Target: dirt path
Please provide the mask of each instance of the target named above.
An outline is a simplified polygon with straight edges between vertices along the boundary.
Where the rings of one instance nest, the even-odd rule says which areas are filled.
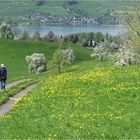
[[[9,99],[7,102],[0,106],[0,115],[3,115],[10,111],[13,107],[17,99],[18,99],[23,96],[37,86],[37,84],[34,84],[29,86],[23,90],[19,92],[15,95],[10,98]],[[10,84],[10,86],[12,85],[14,84]],[[16,85],[16,82],[15,83]]]
[[[6,89],[10,89],[10,88],[19,84],[20,83],[27,81],[29,79],[24,79],[22,80],[18,80],[13,82],[6,85]]]

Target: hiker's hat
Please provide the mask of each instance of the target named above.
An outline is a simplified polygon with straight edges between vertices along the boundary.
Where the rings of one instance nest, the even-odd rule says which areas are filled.
[[[1,64],[1,67],[4,68],[6,66],[3,64]]]

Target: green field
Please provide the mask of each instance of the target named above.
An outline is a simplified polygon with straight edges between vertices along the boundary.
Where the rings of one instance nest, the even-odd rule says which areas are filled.
[[[37,88],[18,100],[12,110],[4,116],[0,116],[0,139],[73,139],[140,139],[140,112],[139,110],[140,106],[139,102],[140,102],[140,66],[132,66],[116,67],[112,66],[110,60],[106,59],[104,61],[90,60],[90,51],[85,48],[82,48],[76,45],[69,44],[69,47],[73,48],[76,56],[75,64],[64,69],[61,74],[56,74],[48,73],[40,74],[36,76],[32,75],[29,76],[34,80],[38,80],[39,77],[41,81],[37,87]],[[58,48],[59,44],[57,43],[22,41],[0,40],[0,62],[5,63],[8,70],[8,80],[20,79],[24,76],[28,77],[27,65],[24,57],[33,53],[34,52],[39,52],[44,53],[48,60],[50,60],[54,51]],[[7,96],[14,94],[14,91],[19,91],[22,87],[19,86],[29,84],[24,82],[24,83],[12,89],[5,93],[1,91],[0,102],[4,102],[3,98],[7,98]]]
[[[81,10],[86,11],[89,15],[93,16],[93,15],[98,17],[99,16],[104,16],[102,15],[106,12],[105,11],[113,9],[117,12],[120,13],[125,13],[123,12],[127,9],[128,11],[132,11],[133,9],[133,5],[131,4],[133,4],[132,0],[123,1],[119,0],[101,0],[82,1],[79,0],[79,2],[76,6],[75,4],[75,7]]]
[[[68,66],[62,69],[61,73],[54,71],[48,71],[38,74],[29,74],[28,67],[25,57],[34,53],[42,53],[46,56],[47,62],[52,59],[53,53],[62,45],[58,42],[20,41],[8,40],[0,39],[0,64],[5,63],[8,73],[8,77],[7,82],[10,83],[17,80],[24,79],[22,82],[4,91],[0,91],[0,105],[6,102],[10,97],[23,90],[27,87],[37,82],[38,86],[23,97],[18,99],[13,107],[9,112],[2,116],[0,116],[0,139],[49,139],[47,140],[56,139],[106,139],[140,139],[140,66],[138,65],[118,67],[113,66],[110,58],[107,58],[102,61],[91,59],[90,55],[92,52],[88,49],[75,44],[69,43],[68,47],[72,48],[74,52],[75,58],[74,64]],[[59,1],[47,0],[40,6],[36,6],[36,0],[0,0],[0,21],[7,19],[11,19],[15,21],[21,21],[21,17],[28,11],[31,11],[35,13],[47,12],[56,15],[67,15],[69,14],[63,6],[64,0]],[[122,14],[126,9],[133,14],[133,4],[136,4],[131,0],[95,0],[88,1],[78,0],[78,3],[69,7],[86,12],[89,16],[102,17],[107,10],[114,9],[117,13]]]
[[[140,98],[140,82],[139,78],[140,74],[140,67],[136,66],[132,67],[125,67],[119,68],[111,67],[107,66],[107,62],[102,62],[91,61],[75,65],[68,69],[65,73],[44,78],[38,87],[38,88],[31,92],[26,96],[21,99],[15,104],[14,108],[11,112],[4,116],[0,117],[0,139],[70,139],[96,139],[94,138],[103,139],[136,139],[140,138],[140,123],[139,118],[140,114],[139,110],[140,106],[139,104]]]
[[[29,76],[28,71],[28,67],[25,59],[27,55],[30,55],[36,52],[37,53],[41,53],[45,54],[47,61],[47,62],[51,59],[54,52],[60,45],[59,43],[38,42],[24,41],[3,40],[0,40],[0,63],[4,63],[6,65],[8,72],[8,80],[10,80],[10,81],[14,79],[21,78],[25,76]],[[70,47],[74,49],[74,52],[76,59],[75,63],[78,63],[82,61],[90,60],[90,51],[84,48],[77,47],[77,45],[72,44],[67,46]]]
[[[36,6],[35,1],[31,0],[24,0],[20,1],[10,0],[11,1],[5,0],[7,1],[1,1],[0,8],[0,17],[1,17],[5,19],[11,19],[16,21],[20,21],[22,15],[23,16],[27,11],[31,11],[34,13],[43,13],[45,12],[50,13],[54,15],[68,15],[71,13],[68,13],[66,9],[63,7],[64,1],[65,0],[60,0],[56,1],[56,0],[49,1],[46,0],[44,4],[40,6]],[[81,10],[85,12],[90,16],[99,17],[103,16],[106,11],[109,10],[114,9],[116,13],[122,14],[126,10],[130,12],[133,12],[133,10],[135,3],[133,0],[126,0],[128,1],[122,0],[96,0],[86,1],[78,0],[78,3],[68,7],[72,7]],[[72,13],[70,14],[74,14],[76,13]]]

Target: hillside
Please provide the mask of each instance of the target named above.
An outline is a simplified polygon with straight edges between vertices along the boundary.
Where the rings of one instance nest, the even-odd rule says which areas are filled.
[[[23,22],[23,17],[25,17],[30,13],[34,15],[34,14],[49,13],[52,15],[63,16],[73,15],[78,16],[91,16],[98,19],[98,20],[102,19],[105,20],[104,15],[107,19],[110,16],[111,19],[117,18],[126,10],[130,12],[132,12],[134,3],[132,0],[123,1],[121,0],[106,0],[100,1],[102,0],[92,1],[87,1],[77,0],[77,3],[75,4],[67,4],[69,3],[64,0],[60,1],[51,1],[45,0],[47,1],[39,0],[24,0],[20,1],[14,0],[9,0],[11,1],[5,0],[7,1],[1,1],[0,8],[0,17],[10,22],[12,21],[17,22]],[[38,4],[39,1],[44,1],[40,4],[41,3]],[[31,14],[30,16],[29,14],[29,20],[30,18]],[[29,22],[31,22],[30,19]]]
[[[0,139],[96,139],[138,139],[140,136],[139,132],[140,128],[140,123],[139,118],[140,114],[139,110],[140,106],[139,104],[140,98],[140,78],[139,80],[140,72],[140,67],[136,66],[131,67],[111,67],[107,66],[107,61],[103,62],[95,61],[90,61],[88,62],[79,64],[72,67],[68,69],[65,73],[44,78],[38,87],[38,88],[28,94],[28,95],[17,101],[13,109],[9,113],[4,116],[0,117]]]
[[[52,43],[47,42],[23,41],[4,40],[0,39],[0,62],[6,65],[8,72],[8,82],[18,79],[23,82],[14,81],[19,84],[6,88],[6,92],[1,90],[0,95],[0,105],[4,105],[7,100],[12,100],[16,101],[9,111],[5,114],[0,115],[0,139],[96,139],[138,139],[140,136],[139,132],[140,128],[140,123],[139,118],[140,114],[139,110],[140,106],[139,104],[140,98],[140,69],[139,65],[116,67],[111,64],[111,60],[107,58],[102,61],[96,60],[90,60],[90,51],[86,49],[73,44],[68,44],[74,51],[76,58],[75,64],[67,67],[60,74],[50,71],[35,75],[28,75],[27,66],[25,59],[26,56],[36,52],[45,54],[47,61],[51,59],[53,52],[58,48],[60,44],[56,42]],[[36,88],[31,90],[23,97],[16,99],[12,97],[14,95],[20,92],[26,91],[27,88],[36,83],[37,82],[38,84]]]
[[[77,140],[104,139],[140,139],[140,74],[139,51],[140,47],[139,13],[137,13],[137,17],[134,22],[132,18],[132,30],[128,31],[128,35],[111,36],[108,34],[103,35],[101,32],[93,33],[79,33],[57,38],[50,32],[42,39],[37,31],[32,37],[28,37],[27,33],[23,32],[20,36],[14,36],[8,24],[2,24],[1,28],[0,49],[0,65],[1,69],[0,74],[0,140],[11,139],[11,140],[20,139]],[[92,23],[109,24],[120,24],[119,19],[123,13],[124,9],[134,15],[133,8],[133,4],[132,0],[73,0],[63,0],[59,1],[51,0],[2,0],[0,4],[0,23],[5,20],[11,23],[11,29],[16,23],[35,24],[47,24],[55,22],[56,24],[63,23],[62,25],[68,25],[69,21],[80,24],[81,23],[91,23],[89,20],[93,21]],[[25,57],[34,53],[43,53],[45,55],[35,57],[28,61],[32,63],[29,67],[31,71],[33,70],[37,74],[29,74],[28,70],[28,66]],[[5,65],[8,72],[7,79],[3,68]],[[72,49],[68,50],[59,50],[56,52],[57,49],[67,47]],[[45,72],[39,73],[42,68]],[[66,24],[62,22],[66,19]],[[5,87],[5,79],[6,81],[6,90]]]
[[[26,56],[36,52],[37,53],[41,53],[45,54],[47,61],[48,61],[51,59],[54,52],[59,46],[60,48],[60,44],[56,43],[40,42],[22,41],[4,40],[0,40],[0,63],[4,63],[7,67],[8,71],[8,80],[11,80],[16,78],[20,78],[23,76],[28,76],[28,67],[25,58]],[[76,45],[71,44],[67,47],[71,47],[74,51],[74,52],[76,59],[75,63],[78,63],[83,61],[90,60],[90,53],[91,53],[88,49],[79,47]]]

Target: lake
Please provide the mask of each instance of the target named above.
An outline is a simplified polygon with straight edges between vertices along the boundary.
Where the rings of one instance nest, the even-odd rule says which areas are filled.
[[[102,32],[104,34],[109,33],[111,35],[116,35],[120,33],[122,33],[126,31],[126,26],[122,25],[101,25],[79,26],[58,26],[42,25],[18,25],[20,26],[16,26],[16,30],[24,31],[28,31],[28,32],[31,36],[35,31],[39,31],[41,36],[42,36],[46,35],[49,31],[53,31],[56,35],[61,36],[61,35],[63,36],[74,33],[87,32]]]

